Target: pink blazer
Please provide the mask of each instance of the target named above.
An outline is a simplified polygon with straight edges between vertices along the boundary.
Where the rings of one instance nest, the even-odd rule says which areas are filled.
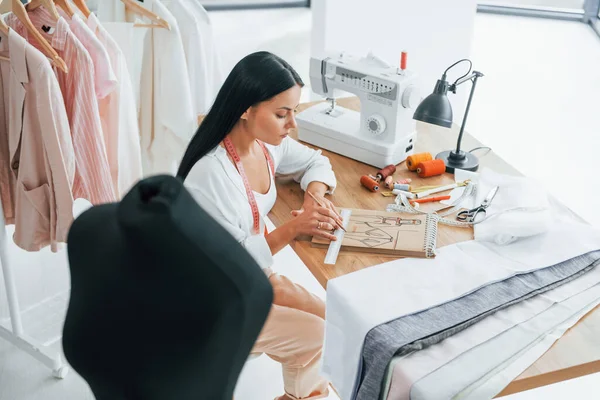
[[[64,242],[73,219],[72,210],[73,203],[72,188],[75,171],[75,159],[69,124],[63,98],[54,72],[45,56],[14,31],[10,29],[8,38],[0,34],[0,55],[11,58],[9,62],[0,60],[1,82],[4,96],[0,96],[0,192],[6,223],[15,225],[14,241],[20,247],[29,251],[36,251],[51,244],[53,251],[57,251],[59,242]]]

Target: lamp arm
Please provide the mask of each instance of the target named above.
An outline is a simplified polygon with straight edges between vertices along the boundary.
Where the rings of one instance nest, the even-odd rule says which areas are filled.
[[[477,71],[472,71],[474,72],[469,75],[461,78],[454,83],[449,87],[449,90],[456,94],[456,87],[468,81],[470,81],[483,76],[483,74]]]
[[[466,109],[464,117],[462,123],[458,138],[455,153],[460,155],[461,149],[461,144],[470,108],[475,89],[478,78],[483,76],[481,72],[474,71],[472,75],[465,79],[461,82],[452,86],[455,86],[465,82],[472,79],[473,82]]]

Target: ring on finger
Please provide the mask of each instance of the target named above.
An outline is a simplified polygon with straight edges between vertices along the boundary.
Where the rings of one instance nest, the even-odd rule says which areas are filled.
[[[318,227],[319,231],[322,227],[322,222],[319,222],[318,225],[317,229]]]

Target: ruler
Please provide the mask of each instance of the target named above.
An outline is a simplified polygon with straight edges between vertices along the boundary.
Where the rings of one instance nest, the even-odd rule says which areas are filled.
[[[336,263],[341,247],[344,235],[344,231],[338,228],[333,235],[338,239],[335,241],[331,241],[325,259],[325,264],[332,265]],[[344,228],[347,228],[350,219],[351,213],[351,209],[342,209],[341,214]]]

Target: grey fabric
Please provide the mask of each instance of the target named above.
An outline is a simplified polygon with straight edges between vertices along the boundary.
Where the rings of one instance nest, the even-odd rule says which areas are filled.
[[[394,356],[399,356],[431,346],[469,327],[492,313],[516,303],[559,286],[576,278],[595,267],[596,263],[600,258],[600,251],[594,251],[556,265],[528,273],[519,274],[502,281],[490,284],[465,296],[421,312],[402,317],[374,328],[367,335],[363,349],[362,379],[355,397],[358,400],[371,400],[379,398],[387,367]]]

